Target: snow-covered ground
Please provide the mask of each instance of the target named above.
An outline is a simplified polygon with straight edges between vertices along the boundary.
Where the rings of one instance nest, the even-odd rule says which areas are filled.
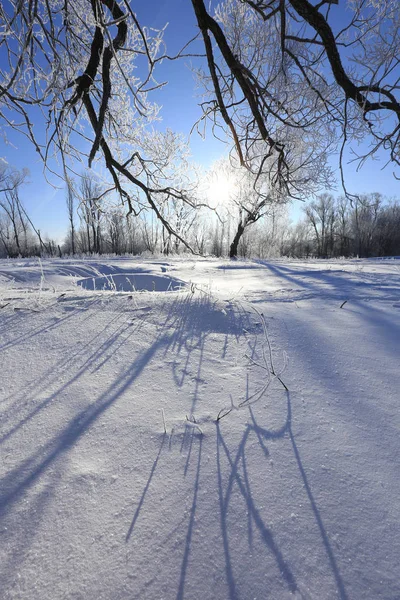
[[[330,261],[254,261],[119,259],[0,261],[0,596],[2,600],[244,599],[395,600],[400,599],[400,260]]]

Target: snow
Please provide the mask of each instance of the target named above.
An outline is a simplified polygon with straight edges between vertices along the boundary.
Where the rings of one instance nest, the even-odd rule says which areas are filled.
[[[214,259],[98,259],[92,260],[0,260],[0,597],[5,600],[104,599],[288,599],[395,600],[400,598],[399,370],[400,342],[400,264],[398,260],[289,260],[232,262]]]

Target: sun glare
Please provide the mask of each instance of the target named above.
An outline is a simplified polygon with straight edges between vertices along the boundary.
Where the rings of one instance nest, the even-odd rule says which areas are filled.
[[[210,182],[206,193],[209,205],[213,208],[217,208],[220,206],[227,205],[232,199],[235,189],[235,183],[233,179],[223,174],[216,174]]]

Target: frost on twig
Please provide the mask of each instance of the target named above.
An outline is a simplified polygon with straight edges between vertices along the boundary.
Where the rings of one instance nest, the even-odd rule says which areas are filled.
[[[225,417],[233,411],[231,410],[236,410],[239,408],[234,404],[232,395],[230,395],[231,402],[231,406],[229,408],[225,407],[222,408],[219,412],[217,416],[216,420],[217,424],[221,419]]]
[[[267,325],[264,314],[253,308],[259,317],[262,325],[264,341],[263,341],[261,349],[261,357],[258,361],[247,355],[246,356],[250,363],[259,367],[265,371],[267,377],[265,383],[252,394],[239,404],[239,407],[248,406],[258,401],[265,393],[274,379],[278,380],[285,390],[289,391],[281,376],[285,370],[287,365],[287,357],[286,353],[283,353],[283,361],[281,367],[278,369],[275,364],[275,360],[270,339],[268,333]]]
[[[186,425],[191,426],[195,428],[197,428],[201,435],[203,435],[203,431],[199,425],[198,425],[194,416],[193,414],[190,419],[186,414]]]
[[[277,367],[270,339],[268,333],[267,325],[264,314],[253,307],[259,318],[262,326],[263,334],[263,341],[261,347],[261,355],[258,360],[246,354],[245,357],[251,365],[255,365],[264,371],[266,378],[261,386],[256,389],[256,391],[249,395],[236,407],[231,396],[231,406],[222,408],[217,415],[216,422],[218,422],[223,418],[232,412],[232,410],[250,406],[258,401],[264,396],[270,385],[274,380],[278,381],[286,391],[290,391],[282,379],[282,375],[286,369],[287,365],[287,356],[284,351],[283,358],[280,368]]]
[[[229,414],[232,410],[232,408],[222,408],[219,412],[216,419],[216,422],[218,422],[223,418]]]

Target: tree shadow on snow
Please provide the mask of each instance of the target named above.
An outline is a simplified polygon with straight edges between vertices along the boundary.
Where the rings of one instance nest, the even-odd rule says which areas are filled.
[[[219,336],[219,344],[222,340],[222,351],[218,359],[223,360],[227,358],[229,343],[236,342],[254,327],[249,314],[239,305],[235,305],[235,310],[226,310],[219,301],[206,294],[200,294],[194,295],[190,293],[177,296],[171,305],[163,325],[164,328],[173,332],[167,345],[164,350],[164,357],[174,356],[171,362],[172,373],[176,387],[181,389],[189,376],[194,382],[194,387],[191,395],[192,399],[189,415],[194,415],[199,398],[200,385],[205,382],[202,371],[206,344],[209,340]],[[191,375],[195,370],[195,374]]]
[[[12,517],[12,508],[23,499],[28,512],[35,509],[34,496],[52,477],[52,473],[61,473],[61,466],[70,449],[76,445],[97,421],[133,384],[156,354],[166,357],[170,354],[186,356],[184,361],[195,360],[197,365],[197,379],[194,386],[192,409],[196,403],[203,359],[204,344],[210,335],[218,334],[224,337],[222,353],[224,354],[230,338],[238,339],[243,333],[243,326],[249,326],[244,310],[237,320],[233,314],[221,311],[214,301],[205,296],[194,299],[190,296],[181,295],[172,304],[163,324],[147,348],[123,371],[110,382],[106,390],[66,422],[58,424],[58,432],[41,435],[35,449],[24,456],[15,467],[10,469],[1,480],[0,503],[0,518],[7,519]],[[118,321],[119,313],[105,325],[102,331],[96,333],[86,344],[57,364],[57,369],[52,368],[28,386],[21,398],[23,413],[20,419],[4,434],[0,441],[9,440],[22,426],[30,426],[30,422],[43,410],[63,399],[63,393],[89,370],[101,367],[135,331],[135,327],[128,329],[128,324]],[[127,534],[128,541],[143,506],[166,439],[165,434],[141,499],[134,515]],[[61,373],[70,372],[72,364],[77,367],[76,372],[43,400],[32,405],[39,387],[47,387],[56,383]],[[193,525],[192,523],[185,549],[180,586],[183,592],[189,555]],[[14,342],[21,343],[46,331],[46,327],[37,327]],[[195,439],[199,439],[188,425],[188,436],[191,450]],[[200,440],[199,466],[201,461],[202,438]],[[189,453],[185,469],[186,474],[190,457]],[[193,514],[197,508],[194,500]],[[73,314],[68,314],[68,319],[72,318]],[[40,480],[40,487],[35,486]],[[178,383],[184,384],[181,378]]]
[[[74,447],[96,422],[133,384],[156,354],[166,357],[170,354],[183,357],[184,370],[178,372],[173,362],[172,370],[176,386],[182,386],[190,361],[194,361],[196,374],[191,406],[193,414],[199,394],[205,343],[210,336],[223,335],[222,354],[230,339],[240,339],[245,329],[252,329],[248,314],[244,311],[234,314],[221,309],[219,304],[206,295],[194,298],[189,295],[176,298],[170,307],[164,323],[146,350],[109,384],[108,388],[94,401],[78,412],[51,438],[6,475],[1,481],[0,504],[0,517],[7,516],[11,508],[24,497],[30,488]],[[250,406],[251,422],[247,425],[239,443],[234,451],[230,451],[219,421],[216,425],[216,472],[220,527],[224,554],[226,579],[231,600],[238,599],[238,589],[230,546],[228,522],[228,514],[233,498],[232,492],[235,485],[244,501],[248,512],[247,522],[248,536],[251,541],[253,523],[256,528],[265,547],[273,556],[284,583],[290,593],[294,593],[298,588],[295,576],[267,525],[252,494],[246,461],[246,450],[250,439],[257,441],[264,456],[268,457],[268,440],[288,438],[318,527],[341,600],[348,598],[324,524],[310,486],[292,430],[290,393],[287,392],[286,418],[283,425],[275,431],[260,427]],[[195,434],[192,424],[186,424],[181,449],[187,443],[188,454],[184,471],[186,477],[190,458],[197,448],[197,463],[193,486],[193,497],[188,520],[177,593],[177,600],[183,600],[193,537],[195,518],[198,507],[203,448],[208,438]],[[138,519],[146,504],[147,496],[168,438],[164,432],[146,483],[126,533],[126,543],[130,540]],[[54,397],[79,377],[88,368],[94,365],[108,349],[115,351],[118,347],[120,333],[118,329],[107,336],[104,341],[81,366],[71,380],[59,388]],[[227,464],[228,480],[224,486],[224,474],[223,460]],[[55,398],[45,400],[29,418]],[[35,509],[36,503],[32,502],[31,509]]]
[[[140,513],[144,504],[146,496],[158,464],[161,453],[167,436],[166,432],[164,432],[158,453],[154,461],[147,481],[140,499],[137,506],[135,513],[125,538],[125,541],[128,542],[131,536]]]
[[[19,466],[13,469],[1,480],[0,505],[0,517],[7,513],[14,503],[18,501],[25,492],[46,472],[49,467],[75,445],[90,428],[129,388],[139,376],[153,356],[169,342],[169,336],[165,335],[156,339],[144,353],[129,366],[123,374],[119,375],[118,380],[113,381],[97,400],[90,404],[80,411],[63,427],[59,433],[44,444],[30,456],[22,461]]]
[[[202,436],[197,436],[199,441],[198,446],[198,456],[196,472],[193,491],[193,499],[190,511],[189,519],[186,536],[179,583],[176,600],[183,600],[184,596],[184,590],[187,573],[190,552],[197,505],[200,476],[201,462],[203,438]],[[192,433],[192,441],[194,436]]]
[[[76,312],[71,312],[54,322],[36,326],[35,322],[36,320],[36,312],[30,315],[33,325],[32,329],[19,335],[11,340],[0,345],[0,353],[13,347],[24,343],[42,334],[46,335],[51,330],[60,328],[66,322],[76,317]],[[98,297],[96,298],[87,299],[83,298],[82,300],[84,303],[84,309],[87,311],[102,300]]]
[[[255,435],[265,458],[270,454],[265,443],[273,439],[289,438],[300,474],[318,527],[335,581],[340,600],[348,600],[344,584],[325,528],[316,502],[311,489],[292,430],[291,403],[290,392],[286,390],[287,406],[287,416],[286,421],[280,429],[271,431],[259,426],[251,406],[249,406],[251,421],[247,426],[235,452],[230,451],[222,433],[220,422],[217,422],[217,467],[221,531],[224,549],[225,559],[226,576],[229,588],[230,600],[238,599],[237,585],[231,556],[227,516],[232,497],[233,485],[236,484],[246,504],[248,515],[248,532],[250,544],[252,539],[251,521],[252,519],[267,549],[273,554],[282,577],[290,592],[294,593],[298,588],[294,574],[279,548],[272,533],[265,524],[255,501],[252,496],[246,464],[246,447],[250,440]],[[222,457],[227,459],[230,472],[228,482],[224,490]]]
[[[87,343],[78,346],[78,350],[68,355],[62,360],[58,361],[39,377],[32,380],[20,393],[14,400],[7,410],[3,411],[2,418],[3,425],[9,418],[14,419],[17,411],[24,412],[25,406],[29,407],[25,414],[21,415],[20,420],[0,436],[0,445],[43,410],[57,401],[62,401],[63,395],[70,387],[89,371],[95,372],[101,369],[123,344],[127,343],[130,337],[137,334],[142,322],[138,321],[135,327],[125,321],[119,322],[124,313],[119,312],[109,320],[101,331],[97,332]],[[52,386],[59,381],[60,374],[67,370],[71,371],[74,367],[78,369],[69,379],[41,401],[37,402],[37,396],[43,394],[43,390]],[[32,404],[35,408],[30,408]]]
[[[298,297],[294,296],[291,300],[298,300],[314,298],[358,301],[363,300],[400,300],[400,279],[390,278],[390,286],[388,282],[388,275],[375,274],[370,279],[357,272],[349,272],[342,269],[324,271],[292,267],[265,262],[261,263],[273,274],[297,286]],[[303,290],[310,292],[305,299]],[[323,268],[323,262],[320,267]]]
[[[286,418],[282,426],[274,430],[269,430],[259,425],[250,405],[248,410],[252,421],[247,424],[241,439],[234,450],[228,448],[228,444],[222,431],[221,421],[216,423],[216,465],[217,491],[221,537],[224,555],[226,581],[230,600],[237,600],[241,597],[240,588],[240,576],[236,571],[231,549],[230,530],[228,519],[229,510],[233,508],[232,503],[238,502],[233,490],[238,490],[245,503],[249,544],[251,548],[254,527],[268,552],[273,556],[278,571],[289,593],[301,595],[295,575],[278,544],[271,530],[264,521],[262,511],[252,493],[246,455],[248,443],[253,448],[255,438],[265,459],[269,459],[268,442],[272,440],[289,439],[296,462],[324,547],[340,600],[349,600],[331,544],[309,482],[292,430],[291,403],[290,392],[286,392]],[[185,596],[185,585],[189,572],[189,561],[193,545],[193,534],[198,508],[198,493],[200,485],[203,446],[208,440],[208,436],[196,434],[192,427],[187,427],[181,446],[181,451],[186,442],[188,455],[184,469],[185,478],[193,447],[198,449],[193,485],[193,496],[188,518],[184,519],[187,528],[181,565],[176,600],[182,600]],[[166,434],[163,434],[158,452],[154,461],[125,538],[128,543],[139,516],[144,508],[146,496],[154,476],[162,452],[165,448]],[[203,476],[209,478],[209,472]],[[181,522],[178,529],[182,529]]]

